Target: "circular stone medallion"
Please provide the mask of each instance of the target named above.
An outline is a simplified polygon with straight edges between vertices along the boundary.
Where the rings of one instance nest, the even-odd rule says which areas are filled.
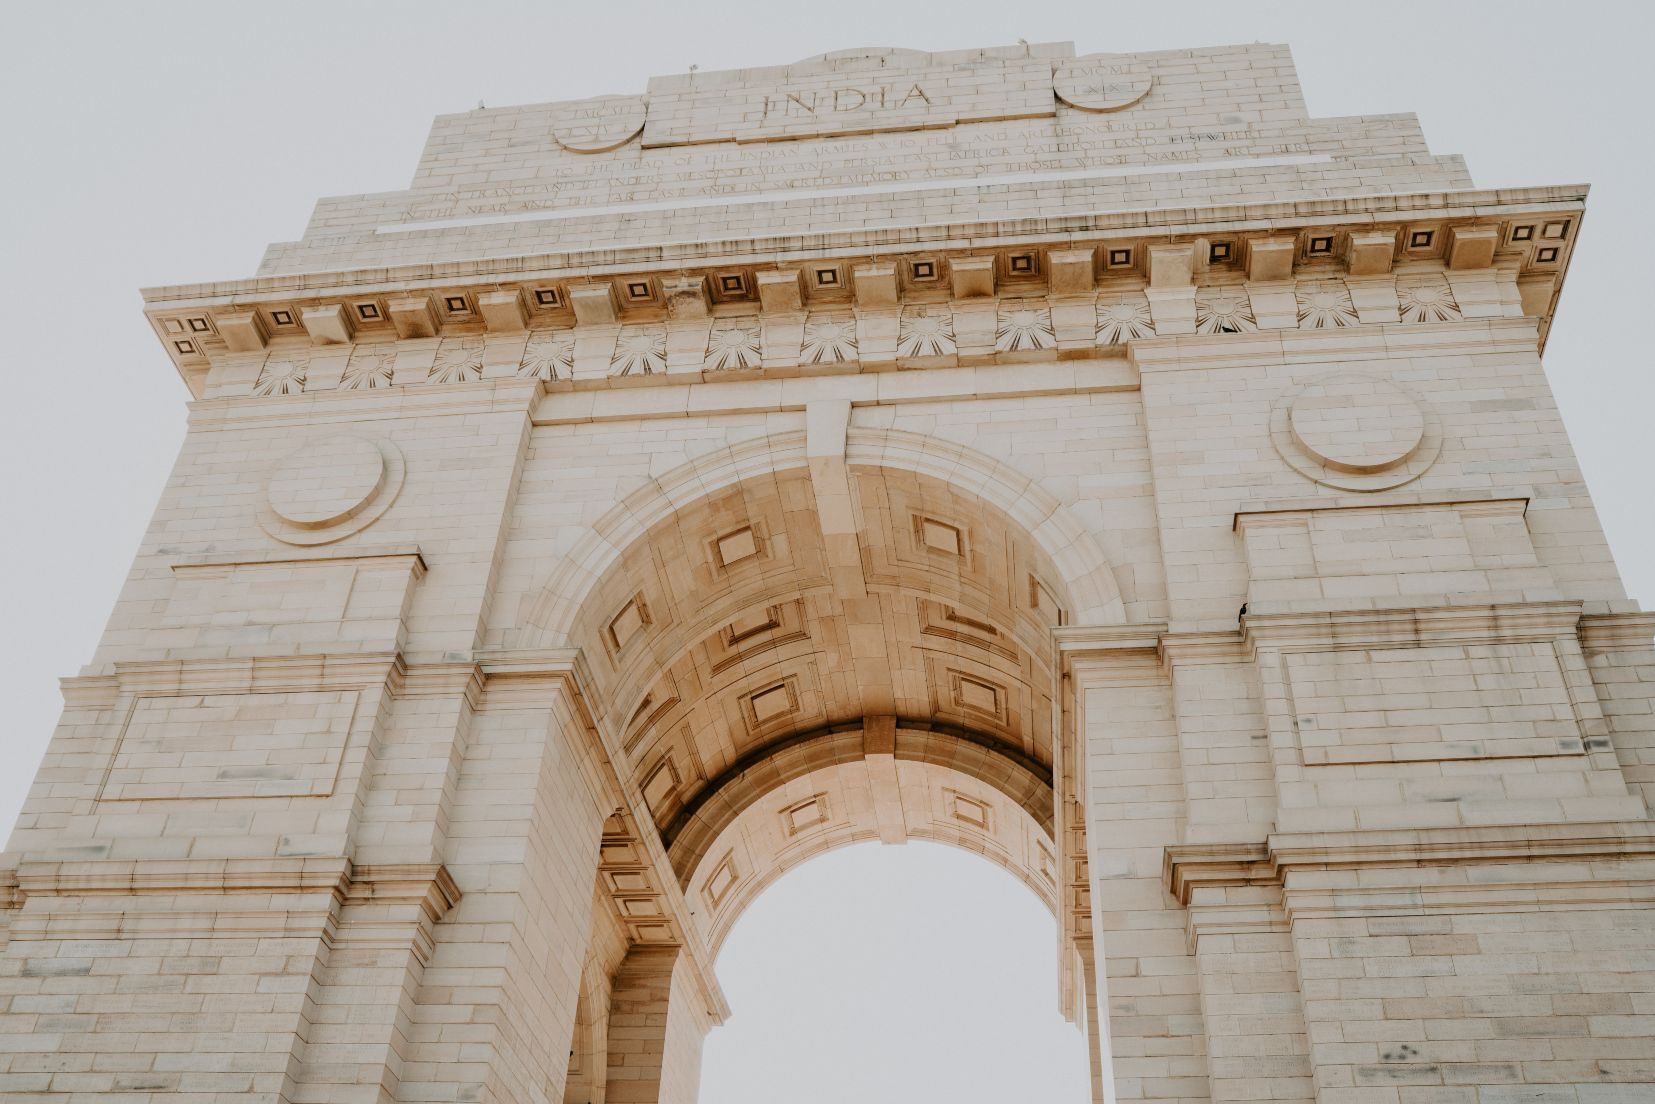
[[[312,440],[277,465],[265,486],[265,501],[259,511],[260,524],[270,535],[287,544],[312,545],[331,543],[364,528],[388,511],[401,489],[405,468],[400,452],[388,441],[338,433]]]
[[[560,105],[553,116],[551,128],[554,136],[561,146],[574,152],[593,153],[607,152],[626,144],[642,130],[646,115],[645,101],[639,96],[606,96]]]
[[[1375,491],[1401,486],[1421,476],[1438,457],[1443,443],[1439,420],[1429,405],[1391,381],[1362,373],[1341,371],[1321,376],[1282,396],[1272,410],[1270,429],[1272,442],[1283,459],[1299,473],[1322,485],[1346,490]]]
[[[1053,90],[1062,101],[1078,109],[1094,112],[1108,112],[1120,110],[1138,102],[1149,92],[1154,78],[1146,65],[1130,59],[1100,55],[1074,59],[1060,63],[1054,73]]]
[[[322,440],[281,464],[272,476],[266,494],[271,508],[278,517],[297,526],[314,529],[340,524],[359,512],[383,486],[386,465],[382,454],[371,442],[355,436],[334,436]]]
[[[1366,474],[1381,471],[1407,459],[1423,442],[1425,422],[1422,410],[1410,396],[1388,381],[1345,376],[1309,386],[1292,399],[1289,410],[1289,424],[1296,442],[1321,462],[1337,470]]]

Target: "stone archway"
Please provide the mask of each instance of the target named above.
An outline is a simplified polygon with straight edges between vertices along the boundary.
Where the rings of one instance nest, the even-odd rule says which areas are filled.
[[[772,437],[761,447],[732,449],[653,481],[609,514],[530,603],[527,636],[571,644],[582,656],[582,698],[607,747],[637,823],[615,821],[614,833],[654,834],[677,883],[675,932],[710,959],[744,908],[771,882],[809,857],[861,840],[934,839],[968,849],[1010,870],[1058,915],[1066,1015],[1095,1028],[1095,999],[1077,931],[1088,932],[1086,874],[1079,832],[1064,833],[1060,788],[1063,722],[1054,629],[1074,619],[1078,593],[1087,617],[1120,616],[1120,597],[1094,542],[1037,486],[964,449],[914,434],[847,431],[847,407],[825,446],[815,417],[807,434]],[[677,1011],[676,951],[635,941],[611,976],[611,1013],[676,1025],[687,1037],[662,1036],[651,1055],[610,1060],[609,1098],[670,1096],[665,1081],[693,1067],[707,1023]],[[639,1069],[646,1084],[618,1084]]]
[[[641,94],[444,115],[409,191],[325,200],[302,240],[274,245],[256,277],[146,290],[148,322],[196,399],[186,440],[95,654],[64,686],[63,718],[0,866],[0,1037],[0,1093],[77,1099],[231,1095],[265,1104],[459,1100],[555,1104],[579,1025],[580,1076],[610,1104],[692,1101],[700,1033],[726,1012],[707,949],[743,896],[807,851],[858,835],[945,834],[1039,880],[1042,839],[1055,854],[1066,1000],[1094,1025],[1102,974],[1122,1095],[1185,1104],[1436,1090],[1505,1098],[1579,1083],[1624,1096],[1650,1085],[1655,826],[1655,621],[1626,597],[1540,364],[1585,208],[1580,187],[1474,189],[1460,158],[1432,155],[1409,117],[1310,120],[1285,47],[1259,44],[1122,57],[1042,43],[933,54],[848,51],[789,66],[662,77]],[[895,67],[936,93],[876,121],[858,109],[765,120],[765,104],[813,89],[883,87]],[[1240,112],[1269,122],[1203,162],[1213,120]],[[868,183],[872,147],[906,176]]]

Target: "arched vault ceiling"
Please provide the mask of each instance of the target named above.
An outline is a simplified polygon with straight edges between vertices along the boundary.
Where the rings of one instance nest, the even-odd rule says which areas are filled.
[[[613,737],[661,832],[735,766],[800,733],[886,716],[969,731],[984,744],[1050,772],[1053,735],[1051,627],[1066,621],[1068,597],[1051,562],[1022,526],[980,497],[911,470],[852,463],[836,485],[800,467],[760,473],[682,506],[632,541],[587,594],[572,629],[592,671],[594,715]]]

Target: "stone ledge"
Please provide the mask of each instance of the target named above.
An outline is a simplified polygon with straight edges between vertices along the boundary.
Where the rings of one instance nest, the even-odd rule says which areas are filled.
[[[414,544],[360,546],[350,549],[332,549],[308,555],[288,549],[215,553],[188,554],[177,557],[170,566],[174,572],[202,569],[247,566],[266,566],[328,562],[345,562],[356,563],[381,560],[412,559],[416,577],[425,574],[427,565],[419,546]]]
[[[1196,889],[1211,886],[1281,885],[1295,867],[1323,870],[1378,866],[1413,866],[1644,860],[1655,859],[1655,821],[1413,829],[1382,829],[1348,832],[1272,834],[1264,843],[1184,844],[1164,848],[1163,883],[1174,898],[1187,908]],[[1633,879],[1655,887],[1655,873]]]
[[[1426,602],[1401,606],[1394,598],[1372,599],[1364,603],[1345,601],[1327,603],[1325,608],[1304,608],[1310,603],[1294,603],[1292,608],[1246,608],[1239,618],[1247,647],[1255,651],[1261,647],[1325,646],[1331,643],[1391,644],[1424,641],[1440,643],[1463,639],[1507,641],[1550,638],[1575,632],[1581,618],[1581,603],[1552,596],[1531,596],[1523,594],[1484,593],[1419,596]]]
[[[1533,489],[1528,487],[1509,488],[1474,488],[1458,491],[1403,491],[1345,494],[1261,501],[1236,510],[1232,516],[1232,529],[1238,531],[1251,519],[1279,515],[1291,515],[1328,511],[1348,511],[1470,504],[1492,505],[1508,504],[1524,515],[1534,496]]]
[[[434,923],[460,900],[461,892],[443,864],[374,864],[355,866],[347,858],[282,858],[210,860],[54,861],[25,859],[9,874],[17,905],[33,897],[137,896],[279,894],[327,892],[345,904],[419,904]],[[0,887],[8,882],[0,875]]]
[[[1520,210],[1579,210],[1588,195],[1584,184],[1516,188],[1459,190],[1105,212],[1053,219],[1035,217],[929,227],[907,227],[811,235],[808,246],[811,256],[882,254],[920,243],[969,241],[989,246],[1005,238],[1021,241],[1030,235],[1063,237],[1112,230],[1152,229],[1193,233],[1207,226],[1281,226],[1329,221],[1364,225],[1385,222],[1384,215],[1431,211],[1433,217],[1492,217]],[[172,307],[219,304],[293,293],[315,295],[348,288],[350,294],[369,294],[378,290],[474,283],[492,285],[503,276],[550,277],[571,272],[617,274],[730,255],[790,253],[807,249],[807,241],[787,235],[756,238],[491,258],[160,286],[141,289],[146,305]]]
[[[1582,650],[1594,652],[1622,649],[1649,649],[1655,639],[1655,611],[1619,611],[1582,614],[1579,626]]]
[[[76,861],[22,860],[17,867],[18,887],[23,898],[104,895],[132,896],[189,893],[283,893],[329,891],[344,895],[352,874],[347,858],[271,858],[258,859],[190,860],[92,860]]]
[[[670,277],[674,285],[712,280],[731,265],[794,289],[789,295],[743,295],[731,304],[741,312],[710,317],[705,293],[688,305],[661,292],[661,272],[682,245],[613,249],[604,258],[635,256],[636,263],[524,269],[504,258],[464,276],[465,264],[427,265],[397,281],[401,267],[338,273],[332,286],[277,278],[146,291],[151,327],[195,396],[288,396],[338,388],[357,338],[442,339],[453,363],[440,373],[418,355],[396,368],[424,386],[512,375],[625,386],[670,371],[692,376],[719,370],[833,371],[839,362],[877,368],[1063,359],[1121,351],[1144,339],[1133,360],[1164,368],[1200,367],[1202,357],[1233,358],[1288,342],[1313,356],[1332,328],[1357,327],[1381,350],[1395,344],[1417,355],[1463,343],[1454,328],[1479,329],[1494,321],[1527,322],[1501,339],[1542,346],[1568,256],[1553,249],[1543,263],[1511,246],[1478,267],[1434,270],[1448,303],[1433,317],[1409,307],[1418,285],[1397,286],[1397,278],[1308,268],[1301,280],[1208,284],[1205,266],[1188,263],[1194,240],[1170,247],[1163,239],[1214,233],[1279,244],[1282,230],[1337,236],[1359,226],[1392,226],[1417,209],[1402,201],[1454,204],[1437,217],[1477,221],[1476,233],[1490,241],[1508,240],[1510,219],[1544,217],[1550,204],[1457,204],[1477,192],[1442,192],[1365,198],[1375,209],[1294,218],[1294,203],[1195,209],[1190,220],[1123,229],[1101,213],[969,226],[911,228],[888,243],[858,240],[889,235],[867,231],[836,235],[713,243],[697,258],[707,270]],[[808,264],[843,268],[848,259],[901,260],[948,265],[954,273],[955,322],[935,339],[910,337],[908,317],[938,306],[928,293],[868,309],[880,296],[850,296],[848,281],[835,278],[821,294],[803,292]],[[245,324],[247,318],[320,318],[371,308],[349,345],[336,325],[271,337]],[[525,340],[527,330],[568,348],[518,363],[498,352],[477,358],[487,338]],[[1090,286],[1078,297],[1074,275],[1052,283],[1039,274],[1087,252],[1093,255]],[[473,307],[485,271],[491,295],[515,295],[519,306],[504,322]],[[1139,260],[1099,274],[1096,251],[1105,244]],[[1023,260],[1022,277],[997,276],[998,261],[986,246]],[[1186,260],[1171,273],[1152,263],[1157,250],[1181,252]],[[806,334],[812,318],[825,323],[834,336]],[[1385,336],[1393,322],[1415,331],[1405,338]],[[1559,202],[1578,217],[1583,194]],[[438,318],[432,296],[456,305]],[[725,340],[709,346],[709,330],[720,324]],[[439,280],[432,273],[452,267],[456,277]],[[564,254],[527,259],[555,264]],[[778,269],[752,267],[773,257]],[[621,296],[621,286],[650,292]],[[1170,212],[1137,211],[1156,220]]]

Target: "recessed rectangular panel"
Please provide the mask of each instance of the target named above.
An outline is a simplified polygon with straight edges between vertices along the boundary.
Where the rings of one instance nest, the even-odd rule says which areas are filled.
[[[1548,642],[1458,645],[1289,653],[1284,658],[1304,763],[1311,765],[1513,758],[1584,754],[1583,735],[1556,652]]]
[[[676,943],[676,937],[670,924],[662,923],[628,923],[628,929],[634,942],[659,945],[666,945]]]
[[[949,791],[947,795],[951,814],[956,820],[978,829],[990,830],[990,808],[986,803],[957,792]]]
[[[734,862],[733,855],[726,855],[708,878],[705,889],[709,901],[715,909],[721,904],[738,879],[738,874]]]
[[[986,681],[956,672],[951,672],[951,685],[955,705],[960,708],[1000,718],[1004,711],[1004,689]]]
[[[1052,588],[1034,575],[1029,575],[1029,607],[1035,611],[1042,621],[1051,626],[1060,626],[1066,624],[1067,618],[1064,608],[1058,601]]]
[[[917,518],[917,531],[922,545],[930,550],[956,556],[964,555],[964,540],[960,528],[932,518]]]
[[[780,683],[755,693],[748,699],[755,719],[761,725],[783,718],[796,710],[796,704],[787,684]]]
[[[724,635],[727,646],[734,647],[747,641],[761,633],[780,627],[780,607],[769,607],[748,611],[732,620],[726,627]]]
[[[659,815],[671,804],[680,782],[675,763],[669,754],[655,768],[645,780],[642,789],[644,798],[651,811]]]
[[[648,623],[641,601],[635,598],[626,603],[610,622],[609,629],[612,643],[617,650],[623,650]]]
[[[600,846],[600,862],[606,866],[620,866],[640,864],[642,860],[633,844],[629,842],[606,842]]]
[[[782,819],[787,835],[791,836],[823,824],[828,820],[827,801],[827,794],[817,794],[807,800],[795,803],[782,811]]]
[[[759,549],[756,535],[750,525],[717,538],[716,547],[721,566],[729,566],[756,555]]]
[[[642,872],[632,871],[619,871],[608,874],[611,889],[617,893],[638,893],[650,891],[652,887],[648,878]]]
[[[104,800],[198,799],[326,796],[332,793],[357,709],[359,690],[300,692],[238,693],[139,697],[134,704],[99,796]]]

